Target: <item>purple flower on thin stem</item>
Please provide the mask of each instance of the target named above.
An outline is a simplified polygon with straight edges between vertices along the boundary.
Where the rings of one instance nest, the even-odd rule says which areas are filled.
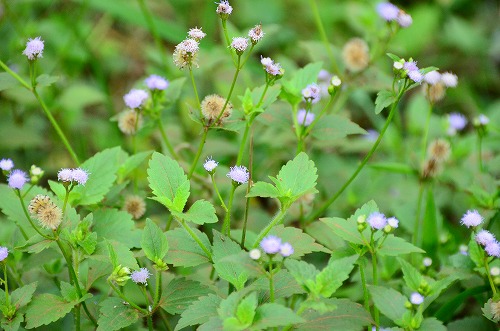
[[[0,169],[6,171],[10,171],[14,166],[14,164],[12,160],[10,159],[5,159],[5,158],[0,160]]]
[[[477,210],[468,210],[463,216],[461,219],[461,224],[466,226],[467,227],[474,227],[480,225],[483,221],[484,220]]]
[[[441,80],[446,87],[456,87],[458,83],[458,79],[456,75],[452,73],[448,72],[446,72],[441,75]]]
[[[496,240],[489,243],[485,246],[485,250],[488,255],[496,257],[500,257],[500,245]]]
[[[88,179],[89,175],[89,174],[86,170],[79,168],[77,168],[72,170],[72,180],[76,182],[81,185],[85,185]]]
[[[413,61],[408,61],[404,63],[403,68],[409,72],[412,71],[420,70],[419,69],[417,65],[417,62]]]
[[[404,28],[409,27],[412,23],[413,21],[411,16],[401,10],[398,15],[396,20],[400,26]]]
[[[275,254],[281,251],[281,239],[278,237],[273,235],[269,235],[265,237],[261,240],[260,246],[266,254]]]
[[[8,179],[8,185],[12,188],[21,190],[20,189],[27,183],[29,179],[26,172],[23,171],[18,169],[15,169],[9,174]]]
[[[374,212],[369,215],[369,216],[367,220],[368,223],[372,229],[374,229],[378,230],[382,229],[386,226],[387,222],[385,215],[379,212]]]
[[[419,70],[415,70],[413,71],[409,71],[408,73],[408,77],[412,80],[417,83],[421,83],[424,77],[420,72]]]
[[[376,10],[380,17],[387,21],[391,21],[395,20],[398,16],[399,12],[399,8],[396,6],[388,2],[384,2],[377,4]]]
[[[315,114],[308,112],[304,109],[300,109],[297,113],[297,120],[299,125],[302,125],[306,127],[310,125],[314,120],[315,118]]]
[[[241,37],[234,37],[232,43],[231,42],[231,46],[236,52],[236,53],[241,55],[248,47],[249,46],[249,42],[247,38]]]
[[[213,172],[218,165],[218,162],[214,161],[211,157],[207,157],[203,166],[206,171],[209,172]]]
[[[475,239],[477,243],[483,246],[485,246],[492,242],[495,242],[496,240],[493,234],[490,232],[486,230],[481,230],[476,234]]]
[[[139,89],[133,89],[123,97],[125,103],[128,107],[133,109],[138,108],[140,108],[148,97],[148,95],[146,91]]]
[[[73,180],[72,173],[73,173],[72,169],[66,168],[62,168],[64,169],[59,170],[58,175],[58,180],[64,182],[70,182]]]
[[[280,253],[283,257],[287,257],[291,256],[294,252],[293,246],[289,243],[287,242],[280,245]]]
[[[8,257],[8,249],[5,247],[0,247],[0,262],[4,260]]]
[[[303,98],[307,101],[312,101],[310,102],[314,104],[316,103],[320,100],[321,96],[320,94],[321,90],[319,86],[315,83],[312,83],[307,86],[302,90],[302,94]]]
[[[465,116],[459,113],[450,113],[448,118],[449,124],[451,129],[455,131],[459,131],[465,128],[468,122]]]
[[[235,182],[239,184],[243,184],[248,182],[250,175],[246,167],[244,166],[235,166],[230,168],[230,171],[226,176],[231,179]]]
[[[33,39],[30,38],[26,44],[26,47],[23,53],[30,60],[36,60],[37,58],[41,58],[43,55],[44,45],[44,41],[40,38],[42,37],[37,37]]]
[[[413,292],[410,297],[410,302],[414,305],[419,305],[423,303],[424,302],[424,298],[421,294],[417,292]]]
[[[145,79],[145,82],[147,86],[150,90],[165,90],[169,85],[169,81],[160,76],[154,74],[149,76],[149,77]]]
[[[130,276],[130,277],[136,284],[140,284],[147,285],[147,281],[151,274],[147,268],[142,268],[137,271],[132,272]]]

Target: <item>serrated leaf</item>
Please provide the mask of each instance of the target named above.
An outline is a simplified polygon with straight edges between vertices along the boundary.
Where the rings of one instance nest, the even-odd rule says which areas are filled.
[[[351,243],[358,244],[365,244],[359,232],[357,227],[357,223],[348,221],[340,218],[335,217],[333,218],[322,218],[319,220],[326,225],[338,236],[347,241]]]
[[[305,319],[305,323],[299,325],[294,329],[301,331],[312,330],[310,331],[325,330],[360,331],[365,329],[365,327],[373,322],[370,315],[362,306],[347,299],[329,299],[328,302],[332,305],[336,305],[338,308],[328,313],[322,314],[314,310],[306,310],[301,317]]]
[[[300,69],[296,71],[294,75],[291,80],[287,81],[283,81],[283,85],[288,93],[292,94],[296,96],[299,96],[303,88],[312,83],[316,82],[318,75],[321,70],[322,66],[322,62],[318,62],[314,63],[311,63]]]
[[[215,223],[219,221],[217,217],[215,208],[209,201],[203,200],[197,200],[190,208],[186,213],[173,213],[178,217],[186,221],[201,225],[208,223]]]
[[[167,156],[157,152],[154,152],[149,164],[149,168],[147,169],[149,185],[152,190],[154,195],[163,203],[164,199],[173,202],[177,193],[181,195],[182,198],[186,198],[186,187],[189,193],[189,181],[184,171],[175,160]],[[182,212],[182,209],[176,209],[177,212]],[[173,206],[167,206],[167,208],[172,208]]]
[[[181,314],[197,299],[212,293],[213,291],[204,285],[196,281],[190,280],[183,278],[174,278],[173,280],[163,285],[163,291],[162,298],[159,305],[166,311],[171,314]]]
[[[3,73],[0,73],[0,91],[16,87],[18,87],[22,86],[20,82],[9,74],[10,73],[5,72],[1,72]]]
[[[280,195],[280,197],[289,198],[292,202],[301,196],[307,193],[312,193],[316,192],[317,170],[313,161],[309,159],[306,153],[301,152],[292,160],[288,162],[282,167],[277,176],[275,183]]]
[[[21,252],[36,253],[34,254],[39,253],[44,250],[50,247],[50,245],[55,241],[53,240],[47,239],[38,234],[35,234],[30,238],[21,246],[16,247],[16,250],[23,251]]]
[[[250,326],[253,322],[256,310],[258,304],[257,295],[254,291],[252,293],[240,301],[236,310],[236,318],[246,327]]]
[[[27,323],[25,328],[30,329],[38,327],[42,325],[47,325],[60,319],[69,313],[76,303],[72,302],[67,302],[61,297],[51,294],[44,293],[33,298],[26,311],[25,319]]]
[[[145,254],[148,259],[155,263],[157,259],[163,260],[168,251],[168,242],[164,233],[149,217],[146,221],[146,225],[143,231],[141,243],[142,248]]]
[[[32,296],[35,291],[37,287],[37,282],[34,282],[29,284],[22,287],[18,288],[11,293],[11,301],[14,306],[15,304],[16,310],[18,310],[22,307],[26,306],[31,300]]]
[[[66,282],[62,281],[60,282],[61,290],[61,294],[64,299],[69,302],[79,301],[77,300],[79,299],[78,294],[76,288],[72,285]]]
[[[20,325],[24,320],[24,315],[21,313],[16,313],[16,314],[12,320],[8,320],[4,318],[0,319],[0,328],[5,331],[15,331],[19,330],[20,326]]]
[[[251,187],[250,191],[246,196],[247,198],[252,197],[258,197],[275,198],[279,196],[279,192],[278,191],[272,184],[260,181],[258,182],[257,182]]]
[[[184,210],[184,208],[190,195],[190,181],[186,181],[180,185],[177,189],[175,193],[175,196],[172,202],[172,207],[168,209],[179,212],[183,210]]]
[[[49,86],[58,81],[59,80],[59,76],[51,76],[47,74],[42,74],[36,78],[36,83],[37,87],[44,87]]]
[[[78,185],[70,192],[70,201],[72,205],[90,205],[100,202],[109,191],[116,179],[116,173],[120,165],[119,162],[119,157],[122,152],[121,147],[115,147],[110,149],[106,149],[96,154],[92,157],[84,162],[80,167],[89,172],[89,178],[85,185]]]
[[[188,326],[192,326],[205,323],[212,317],[218,317],[217,310],[222,300],[219,296],[212,294],[207,295],[209,296],[200,297],[197,301],[193,301],[190,306],[185,309],[182,313],[180,318],[175,328],[175,331],[180,330]]]
[[[375,114],[379,114],[383,109],[394,103],[396,99],[392,91],[383,90],[378,92],[377,97],[375,103]]]
[[[140,243],[141,233],[142,230],[137,229],[131,215],[127,212],[114,209],[98,209],[93,214],[93,231],[97,233],[97,238],[99,242],[105,239],[118,241],[130,248],[135,247],[139,247]]]
[[[119,178],[122,180],[129,174],[139,166],[148,158],[149,158],[152,153],[152,151],[145,151],[130,156],[121,164],[117,172]]]
[[[447,331],[447,329],[443,324],[443,323],[435,318],[425,318],[422,322],[418,330],[421,331]]]
[[[345,280],[349,278],[350,273],[354,267],[355,262],[356,262],[359,256],[357,254],[352,256],[339,259],[330,259],[329,263],[316,277],[316,282],[318,290],[320,291],[319,294],[326,298],[328,298],[342,285]]]
[[[401,60],[401,58],[394,54],[390,53],[386,53],[387,56],[393,60],[393,62],[397,62]]]
[[[239,96],[237,97],[241,100],[242,106],[242,108],[245,113],[248,113],[253,109],[254,105],[252,99],[252,94],[249,88],[247,88],[243,96]]]
[[[396,256],[413,253],[426,253],[423,250],[415,246],[410,243],[399,237],[395,237],[393,234],[389,234],[377,252],[381,255],[390,256]]]
[[[330,251],[323,246],[315,242],[314,238],[307,234],[302,231],[301,229],[293,227],[286,227],[281,224],[272,228],[269,234],[277,236],[282,239],[282,242],[287,242],[291,243],[294,249],[294,253],[290,256],[293,258],[299,258],[309,253],[321,251],[321,252],[330,253]]]
[[[419,288],[421,284],[422,279],[422,275],[419,273],[417,269],[403,259],[399,258],[398,260],[402,268],[403,273],[403,277],[407,286],[414,291],[418,291]]]
[[[84,250],[87,255],[91,255],[95,250],[95,248],[97,244],[97,233],[93,232],[92,232],[88,234],[87,234],[84,240],[78,240],[77,243]]]
[[[273,303],[267,303],[258,307],[255,313],[254,322],[249,329],[257,331],[258,330],[266,330],[270,328],[275,327],[298,324],[299,323],[303,323],[305,320],[299,316],[292,310],[279,304]]]
[[[275,299],[282,298],[286,298],[290,297],[295,294],[301,294],[306,293],[302,286],[299,285],[291,274],[286,270],[281,269],[278,273],[274,274],[273,280],[274,282],[274,295]],[[266,302],[270,300],[270,295],[269,280],[264,277],[260,277],[253,283],[250,286],[251,289],[260,290],[261,292],[260,302]]]
[[[316,277],[319,273],[315,266],[304,261],[300,261],[291,259],[287,259],[284,263],[286,268],[289,272],[294,278],[298,284],[309,290],[309,292],[313,292],[317,289],[314,286],[314,284]]]
[[[193,239],[192,237],[188,235],[184,229],[176,228],[165,233],[169,246],[169,251],[166,256],[165,261],[176,266],[190,267],[199,265],[210,261],[206,254]],[[206,247],[210,247],[211,245],[206,234],[196,229],[192,229],[198,236],[202,242]]]
[[[131,269],[139,269],[139,267],[133,253],[127,246],[122,243],[112,240],[107,241],[102,241],[97,244],[95,252],[87,258],[94,260],[109,263],[111,264],[110,257],[110,252],[108,249],[109,245],[113,246],[113,251],[116,256],[117,261],[117,265],[122,264],[120,265],[128,267]]]
[[[139,319],[139,312],[128,305],[123,304],[123,299],[112,297],[106,299],[98,305],[102,306],[100,307],[100,313],[98,321],[98,326],[97,331],[110,331],[119,330],[128,326],[134,323]]]
[[[242,264],[224,258],[236,255],[240,255],[243,251],[239,245],[231,239],[214,230],[213,245],[213,252],[212,256],[215,268],[220,278],[224,279],[234,285],[237,290],[240,290],[245,284],[249,277],[249,274]]]
[[[312,135],[319,140],[332,140],[345,138],[347,135],[358,134],[366,134],[366,131],[357,124],[346,118],[342,116],[336,115],[327,115],[322,117],[320,121],[316,125],[312,131]]]
[[[402,319],[406,311],[405,304],[408,300],[405,296],[393,289],[379,286],[369,286],[369,291],[376,306],[380,311],[383,314],[389,318],[396,323]]]

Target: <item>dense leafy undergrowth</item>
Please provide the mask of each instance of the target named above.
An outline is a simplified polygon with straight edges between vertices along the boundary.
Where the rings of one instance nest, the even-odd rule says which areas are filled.
[[[368,1],[201,1],[88,0],[64,2],[50,1],[1,2],[0,111],[0,224],[0,294],[1,328],[8,330],[188,330],[497,330],[500,317],[500,245],[494,235],[499,234],[499,140],[498,65],[500,44],[495,4],[470,1],[419,2],[403,10],[393,4]]]

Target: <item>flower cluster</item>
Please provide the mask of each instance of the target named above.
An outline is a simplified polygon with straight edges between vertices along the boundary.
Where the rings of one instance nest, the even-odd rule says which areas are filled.
[[[416,62],[410,59],[410,61],[408,61],[404,62],[403,67],[404,70],[408,77],[412,80],[417,83],[421,83],[424,77],[420,71],[418,67]]]
[[[377,11],[380,17],[389,22],[396,21],[400,26],[404,28],[409,27],[412,23],[412,17],[408,14],[394,5],[388,2],[382,2],[377,5]]]
[[[383,213],[377,212],[372,212],[368,217],[364,216],[360,216],[357,221],[358,223],[358,229],[361,231],[366,228],[366,222],[370,226],[372,230],[384,230],[384,232],[388,233],[395,229],[399,227],[399,220],[394,217],[387,218]]]
[[[266,254],[273,255],[279,253],[283,257],[287,257],[291,256],[294,252],[293,246],[287,242],[283,243],[279,237],[273,235],[269,235],[264,237],[260,243],[260,247]],[[251,258],[255,258],[258,254],[252,250],[250,253]],[[260,254],[259,257],[260,259]]]
[[[279,63],[275,63],[271,58],[267,57],[261,57],[261,63],[268,74],[272,76],[279,76],[283,75],[284,71]]]
[[[85,185],[89,177],[89,173],[88,171],[81,168],[72,169],[66,168],[64,168],[58,171],[58,180],[64,182],[74,182],[80,185]]]
[[[48,229],[55,230],[58,228],[62,221],[63,212],[51,199],[48,195],[36,195],[30,202],[28,209],[30,213],[37,219],[42,227]]]
[[[8,178],[8,183],[9,187],[16,189],[22,189],[23,187],[29,180],[28,176],[26,172],[18,169],[14,169],[9,173]]]
[[[313,83],[308,85],[301,91],[303,97],[306,102],[310,102],[313,104],[318,103],[321,98],[321,90],[317,83]]]
[[[264,33],[262,29],[262,25],[260,23],[253,28],[249,30],[248,35],[249,38],[253,45],[257,44],[263,37],[264,35]]]
[[[174,64],[180,69],[185,69],[183,68],[187,67],[191,68],[194,64],[194,66],[198,67],[197,62],[197,55],[199,51],[199,42],[192,38],[187,38],[177,45],[176,46],[173,55]]]
[[[249,46],[248,39],[243,37],[234,37],[232,41],[230,46],[235,50],[238,55],[241,55],[248,47]]]
[[[165,90],[169,85],[169,81],[164,78],[160,76],[152,74],[147,79],[146,77],[145,82],[146,86],[151,90]]]
[[[26,47],[23,53],[28,59],[32,61],[37,59],[43,57],[44,43],[44,41],[40,38],[42,37],[37,37],[33,39],[30,38],[26,44]]]

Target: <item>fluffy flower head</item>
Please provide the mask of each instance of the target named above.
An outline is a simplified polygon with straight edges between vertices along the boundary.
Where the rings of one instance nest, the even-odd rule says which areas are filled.
[[[455,74],[448,72],[444,72],[446,73],[441,74],[441,80],[447,88],[448,87],[456,87],[458,83],[458,78]]]
[[[265,237],[261,240],[260,246],[266,254],[275,254],[281,251],[281,239],[278,237],[273,235],[269,235]]]
[[[233,166],[235,167],[231,167],[229,172],[226,176],[231,179],[235,182],[239,184],[243,184],[248,182],[250,175],[246,167],[244,166]]]
[[[417,292],[413,292],[410,297],[410,302],[414,305],[419,305],[423,303],[424,302],[424,298],[421,294]]]
[[[218,3],[217,2],[218,6],[216,10],[216,13],[222,16],[225,15],[226,15],[226,17],[231,14],[233,9],[232,7],[227,0],[222,0],[222,1]]]
[[[216,94],[212,94],[205,97],[201,103],[201,108],[203,116],[209,121],[213,121],[217,119],[223,109],[225,110],[219,120],[223,121],[231,115],[233,107],[229,101],[224,109],[225,102],[226,104],[226,99]]]
[[[265,71],[269,74],[273,76],[277,76],[281,74],[283,74],[282,69],[279,63],[275,63],[271,58],[267,57],[262,58],[261,56],[261,63],[264,67]]]
[[[148,93],[146,91],[139,89],[133,89],[123,97],[125,103],[128,107],[133,109],[140,108],[148,97]]]
[[[89,177],[89,172],[81,168],[77,168],[72,170],[72,180],[79,184],[80,185],[85,185]]]
[[[367,219],[368,224],[370,225],[372,229],[374,229],[378,230],[382,229],[386,226],[387,222],[385,215],[379,212],[372,212]]]
[[[399,224],[399,220],[398,219],[394,217],[391,217],[387,219],[387,224],[393,228],[398,228]]]
[[[202,39],[206,36],[206,33],[203,32],[201,28],[198,28],[196,27],[189,30],[188,33],[189,38],[191,38],[199,42]]]
[[[481,230],[476,234],[475,239],[477,243],[483,246],[485,246],[492,242],[495,242],[496,240],[493,234],[490,232],[486,230]]]
[[[43,56],[44,45],[44,41],[39,37],[37,37],[33,39],[30,38],[26,44],[26,47],[23,53],[30,60],[34,60]]]
[[[301,91],[303,98],[307,101],[312,101],[310,102],[314,104],[316,103],[320,100],[321,96],[321,90],[319,86],[315,83],[313,83],[308,85]]]
[[[369,52],[369,48],[367,43],[363,39],[359,38],[351,38],[344,46],[342,52],[342,56],[345,64],[348,69],[355,72],[365,69],[368,65],[370,59]]]
[[[152,275],[151,274],[148,269],[143,267],[138,270],[131,273],[130,278],[137,284],[141,284],[146,285],[147,283],[148,278]]]
[[[429,257],[425,257],[422,262],[425,267],[429,267],[431,266],[433,262],[431,258]]]
[[[145,79],[145,82],[147,86],[150,90],[165,90],[169,85],[169,81],[160,76],[154,74],[149,76],[149,77]]]
[[[142,115],[133,109],[130,109],[122,112],[121,113],[118,118],[118,126],[121,132],[127,135],[132,135],[136,133],[136,131],[142,127],[143,121]]]
[[[399,8],[396,6],[388,2],[382,2],[378,4],[377,5],[376,10],[380,17],[387,21],[391,21],[395,20],[398,16],[399,12]]]
[[[23,171],[18,169],[15,169],[9,174],[8,179],[8,184],[11,188],[18,189],[22,189],[23,186],[27,183],[29,179],[26,172]]]
[[[449,125],[451,129],[459,131],[465,128],[468,122],[465,116],[459,113],[450,113],[448,117]]]
[[[294,250],[291,244],[287,242],[280,245],[280,253],[283,257],[287,257],[291,256],[294,252]]]
[[[128,195],[125,199],[123,207],[123,210],[131,214],[134,219],[138,219],[142,217],[144,214],[146,210],[146,204],[143,198],[137,195]]]
[[[398,15],[396,19],[399,25],[404,28],[409,27],[412,23],[413,21],[411,16],[405,12],[401,10],[400,10]]]
[[[8,257],[8,249],[5,247],[1,247],[0,245],[0,262],[4,260]]]
[[[250,249],[249,255],[251,259],[255,260],[259,260],[261,256],[261,251],[258,249],[252,249],[251,251]]]
[[[468,210],[463,216],[461,220],[461,224],[465,225],[467,227],[473,227],[480,225],[483,221],[484,220],[477,210]]]
[[[254,44],[255,44],[263,38],[264,34],[263,29],[262,31],[262,26],[260,23],[253,28],[249,30],[248,35],[253,45]]]
[[[62,168],[62,169],[58,171],[58,180],[64,182],[71,182],[72,180],[72,169],[66,168]]]
[[[10,159],[5,159],[5,158],[0,160],[0,169],[6,171],[10,171],[14,166],[14,164],[12,160]]]
[[[409,71],[408,73],[408,77],[412,80],[417,83],[421,83],[424,77],[419,70],[415,70],[413,71]]]
[[[424,75],[424,80],[427,84],[432,85],[434,85],[440,82],[441,80],[441,75],[438,71],[434,70],[429,72]]]
[[[310,112],[308,112],[304,109],[300,109],[297,113],[297,121],[299,125],[302,125],[306,127],[310,125],[314,120],[315,118],[315,114]]]
[[[500,245],[496,240],[487,244],[484,249],[488,255],[496,257],[500,257]]]
[[[213,172],[218,165],[218,162],[214,161],[211,157],[207,157],[207,158],[205,161],[203,166],[205,170],[209,172]]]
[[[243,53],[248,47],[249,43],[248,44],[248,39],[243,37],[234,37],[231,43],[231,47],[239,54]]]
[[[440,163],[444,162],[449,158],[451,151],[451,147],[448,141],[447,141],[443,139],[438,139],[431,142],[428,148],[428,155],[435,160]]]

